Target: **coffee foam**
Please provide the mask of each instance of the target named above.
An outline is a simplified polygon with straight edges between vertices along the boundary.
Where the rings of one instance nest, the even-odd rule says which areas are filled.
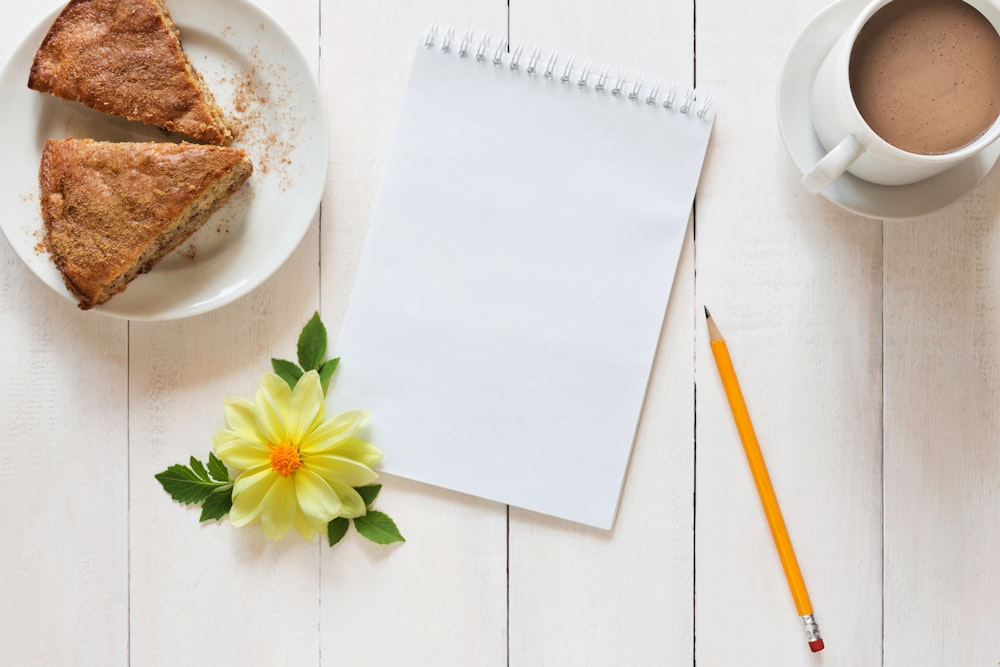
[[[890,144],[912,153],[937,154],[952,152],[974,141],[994,123],[1000,114],[1000,35],[981,13],[961,0],[894,0],[873,15],[859,33],[851,53],[849,71],[852,94],[859,111],[871,128]]]

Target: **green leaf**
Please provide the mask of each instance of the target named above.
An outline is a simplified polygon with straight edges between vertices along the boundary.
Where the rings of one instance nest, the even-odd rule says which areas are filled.
[[[345,535],[349,527],[349,522],[346,518],[338,517],[329,522],[327,527],[329,546],[331,547],[337,544]]]
[[[355,487],[355,491],[358,492],[367,507],[371,506],[380,492],[382,485],[378,484],[374,484],[359,487]]]
[[[176,463],[155,476],[167,492],[176,500],[186,504],[199,503],[206,499],[214,490],[223,485],[208,479],[207,474],[200,476],[192,469]],[[192,457],[192,461],[198,461]]]
[[[219,520],[229,512],[232,507],[232,485],[227,488],[219,488],[211,493],[205,501],[202,507],[202,512],[199,521],[202,522],[209,520]]]
[[[392,519],[387,515],[379,511],[369,510],[366,515],[354,519],[355,528],[363,536],[373,542],[384,545],[405,540]]]
[[[211,481],[208,473],[203,463],[192,455],[189,460],[191,468],[198,478],[207,481]]]
[[[272,358],[271,361],[274,373],[286,381],[291,388],[294,388],[298,380],[303,374],[303,370],[293,362],[287,360]]]
[[[340,361],[339,357],[325,361],[319,368],[319,373],[321,384],[324,394],[327,392],[330,381]]]
[[[232,480],[229,479],[229,471],[223,462],[212,452],[210,451],[208,461],[208,471],[211,477],[215,480],[222,483],[228,483]]]
[[[298,363],[305,371],[318,370],[326,352],[327,340],[327,331],[319,317],[318,312],[315,312],[300,334],[297,346]]]

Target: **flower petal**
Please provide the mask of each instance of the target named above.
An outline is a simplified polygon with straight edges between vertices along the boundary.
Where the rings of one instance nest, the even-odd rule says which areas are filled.
[[[295,443],[301,443],[306,435],[322,422],[325,411],[324,396],[318,373],[314,371],[309,371],[300,377],[293,390],[291,396],[287,423],[289,439]]]
[[[284,537],[292,527],[298,510],[294,485],[291,479],[279,475],[262,501],[263,509],[261,513],[261,522],[264,533],[272,540],[277,541]]]
[[[246,439],[236,432],[228,430],[221,430],[213,434],[213,446],[220,459],[229,466],[241,470],[252,468],[269,463],[270,448],[259,442]]]
[[[310,521],[300,509],[296,514],[295,520],[293,526],[298,533],[305,539],[309,541],[313,540],[318,531],[317,532],[316,524]]]
[[[342,509],[339,515],[346,518],[356,518],[365,515],[367,511],[364,501],[355,489],[346,484],[331,480],[330,485],[336,492],[342,503]]]
[[[345,439],[324,453],[326,455],[336,456],[342,458],[356,461],[370,467],[380,462],[383,458],[383,453],[371,443],[365,440],[358,438],[351,437]]]
[[[242,473],[236,480],[233,489],[233,506],[229,513],[229,519],[232,526],[240,527],[253,523],[259,518],[263,508],[263,500],[267,495],[272,485],[280,476],[268,467],[262,467]]]
[[[306,458],[304,467],[327,480],[335,480],[353,487],[368,484],[379,478],[377,474],[365,465],[356,461],[336,456],[314,455]]]
[[[288,413],[291,396],[291,390],[286,382],[278,376],[272,373],[265,373],[258,388],[254,404],[254,413],[256,424],[263,438],[274,445],[288,442]]]
[[[224,400],[224,411],[226,422],[230,430],[247,440],[264,442],[258,428],[255,420],[253,403],[245,399],[237,397],[231,397]]]
[[[337,494],[323,478],[307,468],[297,470],[294,476],[296,496],[301,509],[308,517],[318,521],[327,522],[340,515],[342,507],[341,501]]]
[[[317,453],[328,453],[323,451],[335,445],[350,436],[366,424],[370,416],[367,412],[360,410],[352,410],[340,414],[322,423],[311,432],[299,443],[301,450],[304,454]]]

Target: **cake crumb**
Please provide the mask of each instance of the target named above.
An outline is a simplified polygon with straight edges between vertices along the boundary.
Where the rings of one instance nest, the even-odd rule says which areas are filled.
[[[295,141],[305,121],[303,110],[289,105],[286,101],[293,99],[299,73],[291,73],[285,64],[271,60],[261,50],[261,42],[257,41],[246,48],[242,62],[224,65],[219,76],[231,93],[228,101],[230,126],[237,141],[233,144],[246,149],[254,164],[255,173],[275,184],[280,191],[289,191],[302,170],[301,165],[297,165],[294,156],[297,149]],[[258,28],[257,40],[262,39],[259,34],[265,27],[262,23]],[[294,173],[297,166],[300,173]]]
[[[197,247],[192,243],[182,248],[177,251],[180,256],[187,260],[192,261],[196,260],[197,254]]]

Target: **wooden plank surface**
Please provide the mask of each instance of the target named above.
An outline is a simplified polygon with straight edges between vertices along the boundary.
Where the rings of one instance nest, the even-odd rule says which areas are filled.
[[[33,276],[5,239],[0,239],[0,551],[0,665],[630,665],[995,665],[1000,659],[997,551],[1000,547],[999,272],[1000,177],[995,173],[959,204],[918,222],[866,220],[804,193],[778,134],[773,96],[787,47],[826,0],[786,3],[518,0],[350,2],[345,0],[255,0],[293,34],[321,84],[331,132],[330,169],[321,211],[290,260],[259,289],[216,312],[177,322],[133,323],[79,311]],[[606,533],[386,475],[378,506],[396,518],[408,542],[384,549],[351,536],[334,549],[294,537],[274,545],[255,529],[197,522],[197,510],[171,502],[152,475],[193,455],[206,457],[227,395],[252,396],[271,356],[291,356],[301,324],[317,309],[337,339],[398,117],[416,38],[434,21],[689,82],[714,93],[719,112],[693,220],[685,241],[615,528]],[[805,644],[708,347],[701,306],[708,305],[726,336],[828,648],[814,657]],[[60,2],[12,3],[0,18],[0,59],[5,60],[28,31]]]
[[[322,665],[478,665],[499,667],[507,664],[506,506],[384,475],[385,486],[377,505],[395,519],[408,542],[402,546],[385,548],[367,543],[356,535],[321,556],[321,630]],[[387,162],[415,50],[431,24],[502,35],[506,28],[507,4],[496,0],[434,0],[420,3],[362,3],[343,1],[322,3],[322,85],[332,130],[331,166],[322,214],[322,310],[335,342],[346,309],[382,173]]]
[[[779,137],[773,101],[779,73],[791,40],[824,2],[751,4],[704,0],[698,3],[698,84],[722,91],[713,143],[698,200],[696,238],[697,302],[708,306],[727,340],[827,647],[821,659],[832,664],[879,664],[881,657],[881,260],[882,224],[845,213],[819,198],[805,195]],[[806,665],[818,660],[809,651],[778,560],[708,346],[704,323],[697,326],[696,624],[698,664],[717,665],[755,664]]]
[[[225,427],[222,401],[225,396],[241,396],[252,400],[262,374],[270,368],[270,357],[294,357],[298,332],[318,306],[318,223],[315,219],[303,242],[280,270],[253,293],[208,315],[171,322],[131,323],[129,340],[130,544],[130,657],[133,664],[317,664],[319,653],[319,555],[316,545],[307,545],[296,535],[274,545],[255,527],[236,531],[226,521],[198,524],[198,510],[172,502],[153,476],[173,463],[185,463],[190,455],[206,460],[214,431]],[[318,13],[315,5],[289,0],[261,0],[258,5],[277,19],[294,38],[313,69],[318,74]]]
[[[995,665],[1000,661],[1000,601],[994,593],[1000,586],[1000,574],[995,557],[1000,544],[1000,407],[1000,272],[997,267],[1000,176],[995,170],[972,195],[938,214],[919,221],[885,224],[885,604],[885,664]]]
[[[82,312],[42,283],[21,261],[5,238],[0,237],[0,420],[5,434],[0,451],[0,629],[3,664],[21,665],[127,664],[128,654],[128,324]],[[6,8],[0,24],[0,61],[4,62],[26,34],[54,8],[55,2],[17,4]]]
[[[672,293],[665,284],[663,297],[671,296],[613,532],[577,526],[512,508],[510,528],[510,659],[512,665],[653,665],[690,663],[693,656],[693,434],[694,428],[693,333],[694,258],[692,237],[689,228]],[[657,76],[684,86],[692,85],[692,6],[688,3],[599,2],[531,1],[511,2],[510,43],[558,50],[564,60],[574,54],[579,65],[592,58],[597,74],[607,64],[613,77],[624,66],[633,76],[642,71],[648,81]],[[552,470],[552,484],[559,484],[559,470]]]

